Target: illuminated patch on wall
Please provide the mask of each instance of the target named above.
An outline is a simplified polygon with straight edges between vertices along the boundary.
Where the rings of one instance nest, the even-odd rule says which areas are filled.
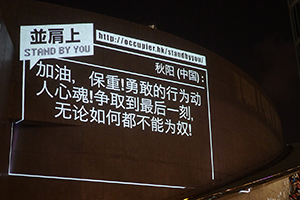
[[[163,144],[169,143],[170,149],[161,151],[168,155],[163,158],[168,167],[176,168],[185,171],[173,163],[181,162],[186,163],[196,171],[210,169],[214,180],[214,171],[208,79],[208,75],[205,56],[163,45],[100,30],[95,30],[95,44],[91,30],[92,24],[21,26],[21,35],[20,60],[23,60],[23,79],[22,118],[19,122],[36,122],[66,125],[75,125],[81,127],[94,127],[98,138],[93,138],[99,142],[103,140],[106,131],[110,130],[110,136],[115,134],[127,141],[138,140],[140,134],[149,139],[155,138]],[[147,182],[146,186],[161,185],[173,187],[173,182],[157,183],[155,179],[151,179],[151,170],[149,180],[145,181],[138,177],[128,180],[116,177],[112,178],[97,174],[93,176],[77,178],[81,175],[60,175],[43,172],[32,172],[29,165],[23,168],[16,167],[14,163],[22,163],[14,154],[16,146],[12,144],[10,174],[21,176],[75,180],[117,183],[137,183],[141,185]],[[147,152],[135,155],[148,156],[157,163],[160,158],[155,155],[160,151],[155,145],[150,146]],[[174,159],[170,156],[177,151],[183,156]],[[194,152],[191,158],[184,156],[183,148],[187,153]],[[125,154],[120,146],[120,152],[118,156],[121,157]],[[187,181],[179,184],[190,186],[187,177]],[[131,170],[134,162],[127,164]],[[15,133],[11,144],[18,137]],[[90,147],[87,152],[96,151]],[[27,134],[20,129],[20,134]],[[28,137],[34,138],[29,132]],[[133,149],[130,145],[126,150]],[[30,60],[29,67],[26,60]],[[178,144],[182,149],[178,149]]]
[[[93,55],[93,23],[83,23],[81,24],[46,25],[26,26],[20,26],[20,60],[30,60],[30,67],[32,68],[36,63],[40,59],[52,58],[69,57],[88,56]]]

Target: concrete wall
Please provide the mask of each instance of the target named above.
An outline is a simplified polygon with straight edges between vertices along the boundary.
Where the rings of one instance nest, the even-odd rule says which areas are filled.
[[[289,198],[290,191],[291,187],[289,179],[289,177],[285,177],[275,181],[265,184],[252,188],[251,188],[249,193],[241,193],[229,196],[224,198],[220,198],[220,199],[229,200],[251,200],[255,199],[266,200],[278,200],[276,199],[284,200],[288,200]]]
[[[1,189],[0,198],[5,199],[7,195],[8,187],[8,161],[9,157],[10,131],[10,126],[9,111],[10,103],[11,84],[12,60],[13,50],[13,46],[8,33],[5,25],[0,14],[0,75],[0,96],[1,98],[0,109],[0,161],[1,159],[0,166],[0,191]]]
[[[52,116],[57,115],[55,100],[46,95],[37,96],[45,79],[38,77],[38,65],[29,70],[29,61],[25,61],[26,82],[25,91],[25,120],[14,126],[14,133],[12,153],[12,175],[6,185],[8,194],[5,198],[9,200],[16,199],[71,199],[180,199],[224,185],[249,173],[269,163],[279,155],[284,147],[279,118],[273,105],[254,81],[230,62],[202,47],[166,33],[143,26],[100,15],[33,1],[2,2],[3,10],[3,19],[6,24],[14,46],[13,79],[4,78],[5,84],[14,86],[11,93],[1,86],[1,96],[7,99],[12,98],[10,102],[6,101],[2,117],[4,122],[0,133],[5,149],[1,157],[5,174],[8,164],[8,150],[11,120],[16,122],[22,118],[22,76],[23,62],[19,60],[20,26],[29,25],[93,23],[94,29],[106,31],[202,55],[208,60],[206,66],[196,64],[194,69],[203,68],[203,82],[209,85],[203,85],[204,90],[185,89],[190,92],[199,92],[202,96],[202,106],[191,106],[194,120],[189,121],[193,127],[192,135],[163,134],[152,130],[123,129],[116,126],[82,123],[78,120],[67,120]],[[155,76],[153,68],[158,60],[166,57],[148,58],[116,52],[108,49],[95,47],[94,56],[74,58],[74,60]],[[82,68],[82,65],[57,59],[43,59],[44,64],[64,66],[71,69],[77,82],[87,80],[92,71],[90,67]],[[191,64],[185,61],[178,64],[177,59],[163,62],[172,63],[177,68]],[[50,91],[55,91],[59,86],[54,83],[48,85]],[[136,185],[131,183],[156,184],[155,187]],[[165,100],[170,107],[176,107],[178,103]],[[167,188],[158,185],[182,186],[185,188]],[[212,152],[213,154],[214,180],[212,180]],[[78,178],[78,180],[61,180],[66,177]],[[7,68],[1,68],[1,75],[7,73]],[[134,76],[131,74],[119,74],[125,78]],[[73,83],[62,83],[71,88]],[[174,113],[170,118],[178,121]],[[150,84],[160,83],[149,79]],[[109,104],[100,108],[109,109]],[[107,73],[103,69],[100,73]]]

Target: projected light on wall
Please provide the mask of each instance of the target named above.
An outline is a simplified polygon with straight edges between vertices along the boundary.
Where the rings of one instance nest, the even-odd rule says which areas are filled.
[[[92,23],[72,24],[25,26],[21,26],[20,37],[20,58],[23,67],[22,104],[22,119],[16,123],[21,125],[12,126],[12,134],[10,163],[22,163],[15,154],[18,154],[19,145],[28,148],[25,143],[14,142],[16,128],[19,135],[25,134],[27,130],[22,128],[23,123],[27,124],[33,122],[66,126],[84,127],[90,130],[93,126],[99,132],[96,137],[106,138],[102,130],[110,130],[110,137],[117,135],[131,141],[137,138],[163,138],[164,142],[172,146],[175,141],[182,141],[182,146],[188,150],[201,143],[205,143],[209,152],[195,152],[195,158],[200,159],[204,153],[209,153],[207,162],[211,165],[212,179],[214,179],[214,170],[208,82],[208,74],[205,56],[159,44],[97,29],[95,31]],[[45,171],[31,171],[29,166],[22,168],[13,165],[9,167],[9,175],[68,180],[160,187],[183,189],[188,185],[181,186],[156,182],[150,178],[146,181],[137,179],[133,181],[115,177],[110,178],[105,175],[96,173],[96,177],[77,175],[52,174]],[[52,133],[57,137],[63,133]],[[42,130],[38,136],[44,137]],[[126,148],[132,144],[123,144]],[[153,156],[150,149],[149,157]]]

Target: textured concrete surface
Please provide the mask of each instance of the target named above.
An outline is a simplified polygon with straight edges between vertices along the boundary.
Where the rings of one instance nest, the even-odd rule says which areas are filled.
[[[290,186],[290,182],[288,177],[286,177],[269,183],[263,184],[257,187],[252,188],[249,190],[243,190],[238,194],[231,195],[225,198],[221,198],[219,199],[226,200],[288,200],[289,198]],[[248,192],[250,193],[245,193]]]
[[[7,141],[11,133],[9,120],[16,121],[20,120],[22,111],[20,107],[22,100],[22,69],[25,62],[26,81],[25,92],[25,120],[14,126],[11,169],[14,176],[9,176],[8,194],[7,200],[20,199],[42,200],[59,199],[69,200],[84,199],[179,199],[225,185],[269,163],[282,153],[284,148],[279,117],[274,107],[268,98],[253,80],[231,63],[210,51],[202,47],[166,33],[143,26],[96,14],[29,0],[13,2],[2,0],[1,5],[4,9],[2,14],[15,49],[12,80],[2,79],[14,88],[11,93],[0,91],[2,96],[12,99],[6,102],[4,108],[10,108],[4,116],[5,128],[1,129],[0,136]],[[29,61],[19,62],[20,26],[27,25],[60,24],[73,24],[76,23],[93,23],[94,29],[106,31],[187,51],[206,56],[207,66],[193,66],[189,69],[202,68],[203,77],[209,75],[198,84],[206,83],[204,90],[189,88],[182,88],[191,93],[199,92],[203,98],[201,106],[191,106],[193,120],[189,119],[193,127],[193,134],[188,136],[155,132],[146,126],[147,130],[122,128],[117,125],[84,123],[77,119],[67,120],[57,116],[56,101],[79,105],[73,98],[69,101],[57,96],[50,98],[47,94],[37,95],[46,81],[55,83],[47,88],[54,93],[60,86],[66,88],[76,86],[89,87],[89,77],[93,69],[89,66],[58,59],[48,59],[42,61],[51,66],[65,66],[72,71],[77,84],[55,81],[38,77],[38,66],[29,69]],[[95,48],[94,56],[79,57],[74,60],[152,76],[159,76],[154,69],[156,62],[166,59],[163,55],[154,58],[144,57],[100,47]],[[182,69],[187,66],[188,61],[178,64],[178,60],[172,57],[171,61],[162,61],[173,65],[177,69]],[[123,80],[127,78],[135,78],[133,74],[112,73],[99,68],[97,72],[122,76]],[[134,185],[133,183],[179,186],[184,188],[149,187],[144,185]],[[164,99],[168,107],[175,108],[184,103],[174,100]],[[1,159],[4,171],[8,170],[8,149]],[[153,85],[161,82],[148,79],[144,77],[137,81],[147,81]],[[96,107],[108,111],[115,105],[111,104]],[[78,178],[82,181],[57,179],[54,177],[67,178]],[[171,113],[170,119],[178,121],[178,114]],[[73,106],[69,113],[78,114]],[[102,180],[95,183],[85,180]],[[172,82],[164,87],[175,86]],[[175,81],[177,77],[167,77]],[[126,96],[125,91],[117,91]],[[89,102],[83,105],[92,107]],[[25,174],[29,177],[23,177],[19,174]],[[213,149],[213,166],[211,161]],[[0,77],[5,70],[1,69]],[[212,170],[215,174],[212,181]],[[146,97],[139,93],[140,98]],[[98,46],[104,43],[96,42]],[[133,51],[141,54],[138,50]]]

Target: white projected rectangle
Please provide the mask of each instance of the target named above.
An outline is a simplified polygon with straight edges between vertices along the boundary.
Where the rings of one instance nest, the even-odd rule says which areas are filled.
[[[206,66],[206,58],[205,56],[177,49],[163,45],[158,44],[133,38],[100,30],[96,30],[96,41],[103,42],[109,44],[117,45],[117,46],[129,48],[134,50],[138,50],[143,52],[158,55],[189,62],[195,64],[199,64],[203,66]]]
[[[88,56],[93,55],[93,23],[83,23],[81,24],[70,24],[44,25],[22,26],[20,28],[20,60],[30,60],[31,67],[40,59],[54,58],[65,57],[69,57]]]

